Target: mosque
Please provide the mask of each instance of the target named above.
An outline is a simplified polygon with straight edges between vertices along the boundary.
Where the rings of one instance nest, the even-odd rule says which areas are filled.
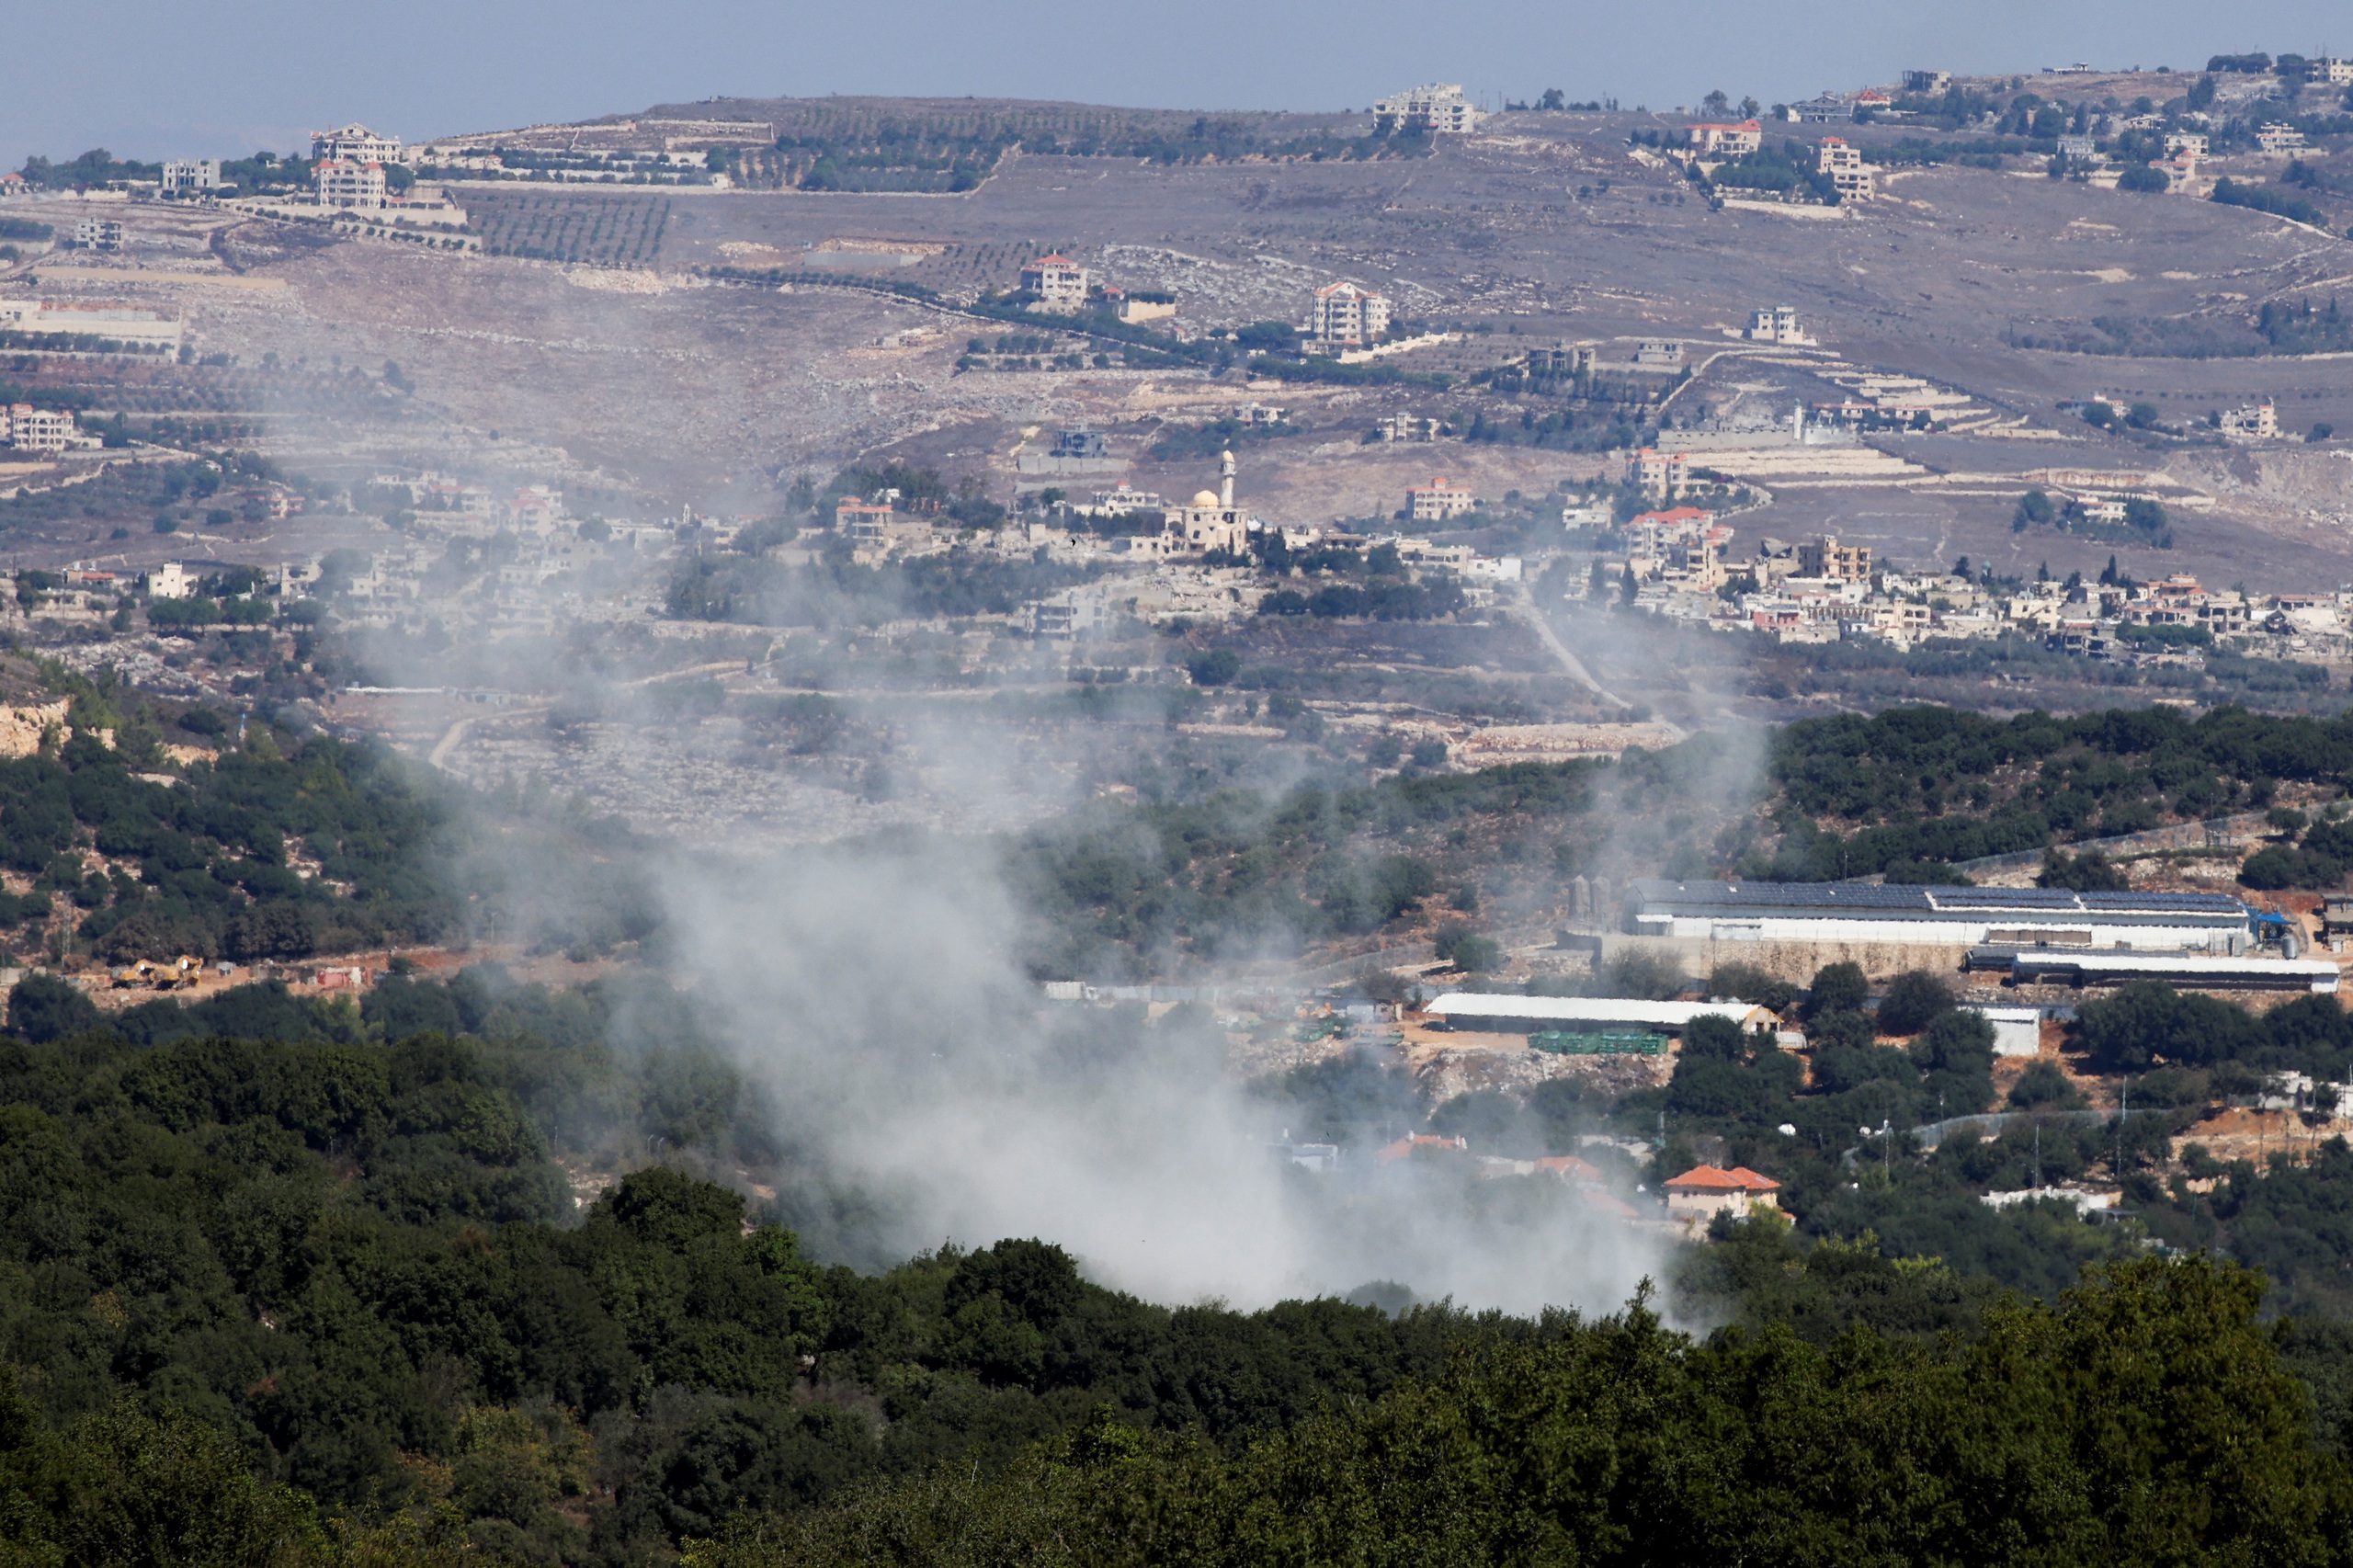
[[[1248,513],[1235,506],[1234,493],[1237,461],[1231,449],[1221,453],[1222,478],[1219,491],[1199,490],[1185,506],[1168,508],[1165,514],[1163,536],[1167,553],[1246,553],[1257,525]]]

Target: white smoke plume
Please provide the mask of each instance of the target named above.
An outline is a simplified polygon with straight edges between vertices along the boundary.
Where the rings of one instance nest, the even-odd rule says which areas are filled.
[[[1313,1178],[1270,1155],[1266,1114],[1230,1077],[1214,1042],[1177,1028],[1112,1032],[1078,1046],[1041,1017],[1036,988],[1016,968],[1012,947],[1022,917],[980,848],[932,846],[919,851],[825,850],[730,863],[675,861],[665,887],[683,981],[717,1016],[748,1072],[772,1094],[802,1179],[854,1192],[882,1256],[1029,1234],[1066,1246],[1101,1282],[1168,1302],[1219,1298],[1244,1307],[1395,1280],[1422,1297],[1529,1312],[1546,1305],[1610,1309],[1658,1267],[1659,1247],[1623,1223],[1586,1210],[1568,1190],[1495,1202],[1513,1183],[1463,1185],[1371,1170],[1371,1150],[1352,1150],[1354,1169]]]

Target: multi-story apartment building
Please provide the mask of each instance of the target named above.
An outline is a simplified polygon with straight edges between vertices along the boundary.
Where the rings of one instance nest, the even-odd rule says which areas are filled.
[[[222,184],[221,162],[218,158],[167,160],[163,166],[161,186],[165,195],[196,195],[218,189]]]
[[[1316,289],[1308,318],[1302,334],[1315,346],[1329,347],[1360,347],[1376,341],[1388,331],[1391,318],[1391,302],[1386,296],[1343,280]]]
[[[399,138],[381,135],[356,122],[330,131],[313,132],[312,157],[317,160],[334,159],[359,163],[391,163],[404,161],[404,149]]]
[[[1817,149],[1817,173],[1828,176],[1842,199],[1870,199],[1875,192],[1874,177],[1864,163],[1861,150],[1838,137],[1825,137]]]
[[[330,158],[316,165],[313,173],[319,205],[345,209],[381,209],[386,205],[387,180],[381,162],[360,163],[349,160]]]
[[[1424,129],[1435,133],[1466,133],[1475,131],[1484,115],[1468,101],[1460,84],[1429,84],[1377,101],[1373,106],[1377,130],[1384,133],[1408,129]]]
[[[1058,312],[1074,312],[1084,308],[1089,294],[1089,275],[1086,269],[1057,253],[1038,259],[1021,268],[1020,284],[1023,291],[1034,296],[1040,308]]]

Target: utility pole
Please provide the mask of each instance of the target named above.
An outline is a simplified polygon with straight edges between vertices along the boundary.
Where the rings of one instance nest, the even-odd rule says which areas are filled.
[[[2042,1186],[2040,1160],[2040,1117],[2033,1123],[2034,1133],[2033,1149],[2033,1178],[2032,1187],[2039,1191]]]
[[[2117,1149],[2115,1164],[2115,1175],[2120,1186],[2124,1176],[2124,1154],[2123,1148],[2125,1122],[2129,1115],[2129,1080],[2122,1085],[2120,1116],[2117,1127]]]

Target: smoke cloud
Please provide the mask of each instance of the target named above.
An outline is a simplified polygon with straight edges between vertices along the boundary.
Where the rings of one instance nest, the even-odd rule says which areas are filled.
[[[1370,1149],[1352,1150],[1352,1169],[1313,1176],[1270,1153],[1268,1111],[1232,1079],[1213,1033],[1089,1009],[1047,1009],[1012,957],[1022,916],[979,845],[934,842],[918,849],[835,848],[748,860],[676,859],[662,881],[683,981],[713,1013],[749,1074],[770,1092],[800,1174],[787,1210],[825,1248],[828,1223],[848,1223],[834,1246],[879,1263],[949,1240],[967,1246],[1032,1234],[1065,1246],[1102,1282],[1165,1302],[1219,1298],[1245,1307],[1393,1280],[1425,1298],[1530,1312],[1546,1305],[1611,1308],[1658,1266],[1654,1239],[1586,1208],[1560,1183],[1449,1181],[1412,1168],[1372,1169]]]

